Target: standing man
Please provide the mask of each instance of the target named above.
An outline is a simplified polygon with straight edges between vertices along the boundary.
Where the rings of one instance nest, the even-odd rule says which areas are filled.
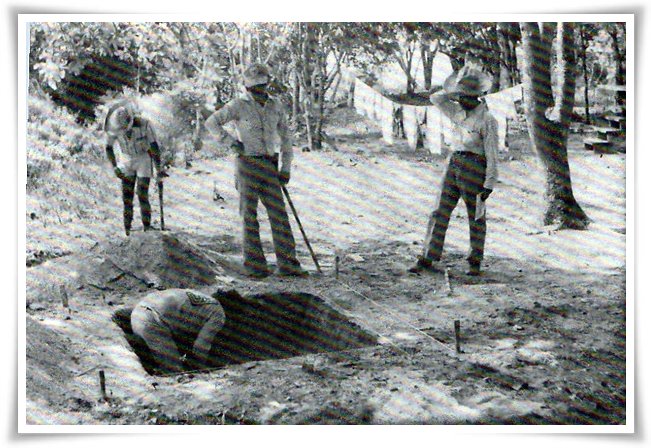
[[[109,109],[104,123],[107,136],[106,153],[117,177],[121,180],[124,209],[123,216],[126,236],[130,235],[133,217],[133,207],[134,193],[137,191],[144,231],[151,230],[151,206],[149,200],[149,188],[150,180],[153,174],[152,160],[156,168],[157,180],[160,181],[164,175],[161,171],[161,163],[160,150],[151,124],[136,112],[135,105],[128,101],[122,101],[115,104]]]
[[[444,84],[443,92],[432,95],[429,100],[439,108],[452,122],[451,140],[450,144],[451,154],[439,198],[438,208],[432,213],[429,221],[423,254],[409,271],[416,273],[423,271],[441,271],[437,265],[441,257],[446,233],[451,215],[461,197],[466,205],[470,231],[470,252],[467,258],[469,265],[468,275],[479,276],[481,270],[486,232],[486,221],[484,203],[493,191],[497,178],[497,152],[498,144],[497,121],[490,113],[486,104],[478,98],[490,88],[490,78],[476,70],[464,68],[458,73],[453,73]]]
[[[290,179],[292,156],[292,145],[283,104],[277,99],[270,96],[267,89],[271,78],[267,67],[261,64],[253,64],[244,71],[244,82],[247,92],[232,100],[210,117],[206,123],[207,129],[218,136],[223,141],[228,142],[237,155],[238,188],[240,195],[240,212],[243,218],[243,255],[246,274],[254,278],[263,278],[270,275],[261,242],[257,214],[258,200],[265,206],[270,222],[278,268],[278,274],[282,276],[306,276],[307,272],[302,269],[295,252],[295,243],[285,206],[281,186],[287,184]],[[235,122],[238,139],[232,137],[221,127],[231,121]],[[278,149],[280,153],[281,167],[279,171],[276,153]]]

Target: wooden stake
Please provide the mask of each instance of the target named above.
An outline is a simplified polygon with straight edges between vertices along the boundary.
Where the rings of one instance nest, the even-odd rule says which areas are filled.
[[[106,387],[105,374],[104,370],[99,370],[99,374],[100,388],[102,398],[104,401],[108,401],[108,398],[106,392]]]
[[[338,254],[335,258],[335,275],[338,280],[339,277],[339,268],[340,258]]]
[[[69,308],[69,299],[67,291],[65,285],[61,285],[60,288],[61,295],[62,299],[62,303],[64,308]]]
[[[446,266],[445,271],[445,275],[446,289],[447,291],[446,292],[448,296],[452,296],[453,292],[451,283],[450,281],[449,270]]]
[[[460,336],[460,321],[455,319],[454,324],[455,335],[456,345],[456,349],[457,353],[461,353]]]

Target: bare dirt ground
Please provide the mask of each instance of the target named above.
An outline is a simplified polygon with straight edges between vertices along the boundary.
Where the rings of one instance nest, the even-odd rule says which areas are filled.
[[[521,137],[511,137],[511,152],[502,155],[499,184],[489,200],[485,272],[479,279],[465,276],[464,253],[469,243],[464,207],[457,207],[448,231],[444,260],[449,275],[409,274],[405,271],[419,253],[445,160],[401,146],[385,147],[369,124],[347,117],[347,127],[331,132],[339,151],[297,152],[290,192],[325,273],[316,274],[295,226],[300,260],[314,274],[308,279],[289,280],[273,277],[261,282],[248,281],[236,273],[240,247],[238,205],[231,158],[195,161],[191,169],[174,168],[166,185],[166,232],[134,233],[129,241],[122,236],[118,184],[109,178],[106,167],[87,167],[107,182],[106,200],[87,218],[74,216],[59,223],[28,219],[28,259],[41,251],[54,255],[41,257],[27,272],[27,421],[32,424],[88,424],[381,423],[454,424],[472,423],[625,424],[625,310],[625,154],[599,155],[582,150],[579,135],[572,135],[570,157],[575,195],[593,221],[588,231],[560,231],[541,225],[543,173]],[[120,306],[132,304],[148,290],[181,285],[212,292],[219,288],[235,288],[244,295],[263,292],[296,291],[313,294],[377,338],[378,344],[354,350],[248,362],[207,372],[166,377],[147,375],[110,315]],[[171,240],[191,269],[204,274],[186,278],[165,260]],[[28,196],[28,211],[40,216],[44,197]],[[264,248],[273,260],[267,217],[262,218]],[[108,401],[100,400],[98,370],[105,371]],[[455,351],[454,320],[460,320],[462,353]],[[224,200],[213,201],[214,188]],[[337,255],[340,275],[334,274]]]

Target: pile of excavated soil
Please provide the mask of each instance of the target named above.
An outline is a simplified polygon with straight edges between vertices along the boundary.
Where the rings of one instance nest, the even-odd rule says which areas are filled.
[[[46,262],[27,270],[27,303],[61,302],[64,294],[79,294],[88,296],[125,295],[156,289],[181,288],[193,288],[205,286],[215,282],[215,276],[227,270],[233,270],[234,266],[222,257],[216,261],[186,236],[179,233],[155,232],[140,232],[115,240],[107,240],[97,243],[89,252],[71,257],[64,257]]]
[[[98,253],[103,259],[99,266],[98,272],[102,277],[103,283],[111,283],[119,285],[127,282],[131,284],[133,280],[139,281],[147,287],[152,287],[164,289],[176,287],[181,288],[203,286],[214,282],[214,277],[216,272],[215,263],[185,238],[177,234],[170,234],[163,232],[144,232],[103,247]]]

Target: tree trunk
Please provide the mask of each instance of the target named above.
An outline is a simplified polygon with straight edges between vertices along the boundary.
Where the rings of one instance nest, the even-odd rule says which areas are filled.
[[[322,149],[322,136],[324,117],[324,99],[325,91],[320,88],[319,93],[317,99],[317,115],[315,118],[315,123],[314,127],[315,129],[313,139],[313,146],[316,151]]]
[[[338,92],[340,84],[342,78],[342,74],[340,72],[336,77],[336,81],[334,85],[333,90],[330,97],[330,102],[332,103],[336,103],[336,96]]]
[[[410,47],[405,50],[404,55],[404,61],[402,58],[402,54],[400,53],[396,54],[396,59],[399,65],[406,77],[406,93],[410,94],[414,93],[415,89],[415,82],[411,72],[412,68],[413,54],[413,49]],[[411,43],[407,44],[411,46]]]
[[[433,51],[430,49],[429,44],[421,43],[420,50],[424,73],[424,89],[428,92],[431,88],[432,78],[432,74],[433,62],[437,54],[437,50]]]
[[[193,131],[192,141],[193,147],[193,151],[197,152],[201,150],[203,145],[203,141],[201,137],[201,124],[203,120],[201,112],[201,105],[197,105],[195,109],[195,127]]]
[[[355,80],[353,80],[350,84],[350,86],[347,95],[347,107],[351,108],[354,107],[355,87]]]
[[[590,220],[574,197],[572,187],[567,151],[568,132],[574,103],[576,64],[574,54],[574,30],[571,23],[563,23],[558,27],[552,23],[545,23],[541,34],[538,23],[522,23],[521,27],[525,60],[523,76],[524,80],[526,111],[530,136],[533,144],[546,172],[546,196],[547,208],[544,215],[544,225],[558,224],[560,228],[586,229]],[[562,94],[555,108],[551,78],[552,68],[552,42],[556,28],[558,31],[557,45],[561,45],[559,56],[561,90]],[[558,117],[548,118],[551,109],[558,110]]]
[[[582,62],[582,66],[584,85],[585,120],[587,124],[591,124],[590,108],[589,99],[589,83],[587,65],[587,49],[588,45],[585,31],[583,25],[579,25],[580,29],[580,47],[581,51],[580,56]]]
[[[613,43],[613,50],[615,54],[615,60],[617,64],[616,77],[616,85],[626,86],[625,63],[625,56],[621,50],[619,43],[619,35],[618,24],[615,23],[608,27],[608,32],[612,39]],[[617,95],[617,102],[619,106],[625,106],[625,98]],[[625,34],[625,27],[624,32]]]
[[[477,55],[479,56],[482,64],[486,67],[492,78],[492,84],[489,92],[496,92],[500,90],[501,81],[501,52],[502,54],[499,39],[498,27],[491,26],[481,32],[483,39],[486,43],[485,46],[479,46]]]
[[[300,86],[299,76],[295,68],[293,76],[292,103],[292,108],[291,121],[295,127],[297,126],[300,106],[300,93],[301,95]]]
[[[509,22],[500,22],[498,25],[498,31],[503,39],[504,51],[504,58],[502,61],[504,64],[512,85],[520,84],[520,74],[517,62],[516,49],[519,39],[518,24]]]
[[[500,50],[499,55],[499,89],[501,90],[513,86],[512,70],[511,63],[511,48],[509,40],[508,32],[505,28],[505,24],[499,22],[497,26],[498,45]]]
[[[613,43],[613,50],[615,55],[615,59],[617,63],[616,78],[616,83],[619,85],[625,85],[625,70],[623,67],[624,58],[621,51],[619,43],[619,32],[617,24],[613,24],[610,28],[609,33],[612,39]]]

